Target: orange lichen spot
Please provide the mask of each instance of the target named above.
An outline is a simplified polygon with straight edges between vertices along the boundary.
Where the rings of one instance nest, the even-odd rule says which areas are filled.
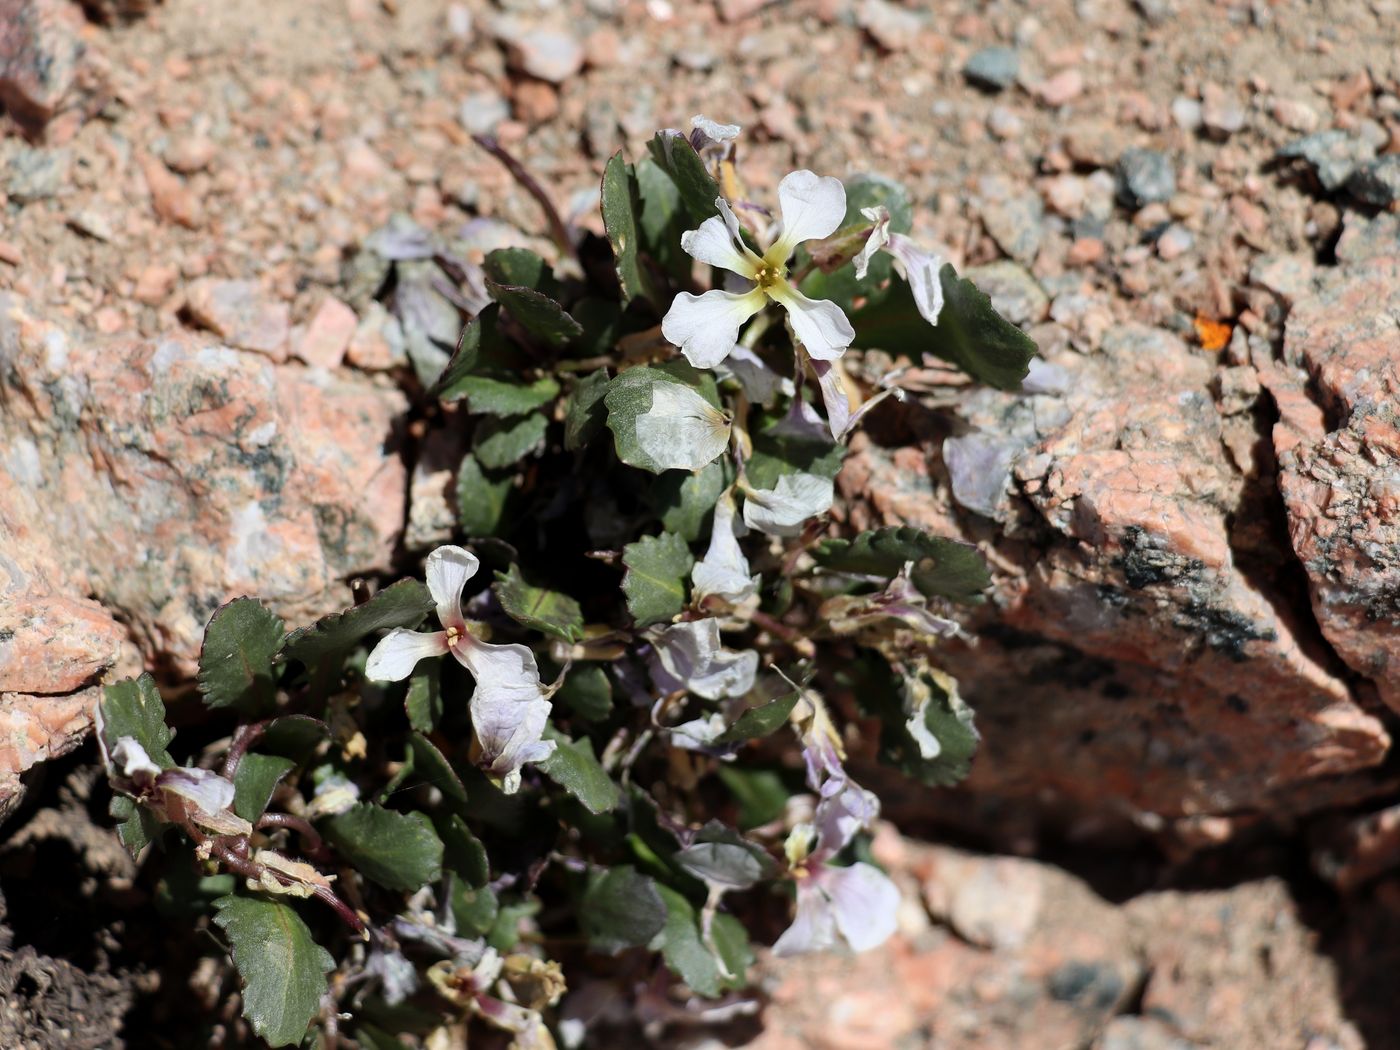
[[[1202,347],[1207,351],[1216,352],[1224,348],[1229,341],[1232,331],[1232,326],[1227,323],[1215,321],[1198,314],[1194,321],[1194,326]]]

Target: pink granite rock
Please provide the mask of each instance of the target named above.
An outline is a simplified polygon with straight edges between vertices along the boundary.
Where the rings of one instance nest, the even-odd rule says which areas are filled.
[[[1328,275],[1319,294],[1298,302],[1288,316],[1283,365],[1269,370],[1266,381],[1280,403],[1281,417],[1273,438],[1280,462],[1280,481],[1293,546],[1306,571],[1314,612],[1328,641],[1354,670],[1374,681],[1385,703],[1400,711],[1400,331],[1395,320],[1400,307],[1400,258],[1384,257]],[[1302,400],[1309,390],[1317,408]]]
[[[193,283],[186,292],[186,307],[193,320],[235,348],[260,352],[280,362],[286,360],[290,321],[288,304],[270,299],[256,281],[205,278]]]
[[[395,451],[397,421],[406,404],[399,391],[357,375],[333,375],[218,346],[190,336],[102,344],[71,338],[63,329],[30,315],[19,299],[0,297],[0,449],[22,448],[24,478],[5,502],[6,515],[31,532],[62,537],[54,552],[70,595],[91,594],[126,623],[147,665],[185,677],[194,673],[204,624],[220,603],[240,594],[256,594],[294,625],[345,606],[347,576],[385,570],[403,522],[407,472]],[[55,666],[73,680],[85,666],[71,658]]]
[[[997,576],[988,609],[968,622],[984,628],[975,647],[945,646],[939,654],[987,729],[966,790],[992,797],[1032,797],[1082,813],[1118,812],[1149,828],[1221,814],[1306,809],[1375,791],[1365,776],[1343,777],[1379,764],[1390,743],[1382,724],[1358,703],[1306,613],[1267,461],[1252,458],[1266,431],[1256,412],[1257,384],[1219,381],[1216,363],[1165,331],[1124,323],[1109,331],[1098,356],[1060,355],[1032,376],[1023,395],[976,389],[960,398],[967,431],[937,444],[885,450],[861,436],[839,482],[855,498],[852,525],[913,524],[983,542]]]
[[[70,100],[86,49],[81,38],[82,15],[78,8],[64,0],[0,0],[0,105],[17,120],[32,128],[39,128],[54,117]]]

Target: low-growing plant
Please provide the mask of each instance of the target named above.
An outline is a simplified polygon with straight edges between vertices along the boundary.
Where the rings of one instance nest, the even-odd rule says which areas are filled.
[[[898,893],[866,848],[880,803],[847,772],[848,751],[878,757],[925,785],[952,785],[966,774],[977,740],[971,713],[936,662],[938,640],[957,632],[948,603],[979,601],[988,573],[971,546],[905,526],[845,535],[830,519],[847,438],[874,406],[903,395],[899,369],[864,388],[842,370],[847,349],[875,348],[913,365],[934,354],[987,384],[1013,388],[1026,373],[1035,346],[949,265],[910,239],[912,204],[902,188],[877,176],[839,180],[796,170],[778,183],[775,210],[748,198],[736,164],[735,128],[696,118],[692,135],[663,130],[635,164],[616,154],[607,164],[600,195],[606,239],[568,229],[536,183],[490,142],[546,208],[557,260],[515,247],[490,252],[478,268],[419,238],[412,257],[443,285],[485,291],[445,368],[439,347],[405,332],[429,424],[459,430],[469,450],[456,471],[461,541],[428,554],[424,575],[360,594],[354,607],[293,631],[255,598],[239,597],[216,611],[204,635],[197,692],[223,742],[177,764],[163,701],[150,675],[107,687],[98,729],[123,843],[162,867],[161,892],[225,943],[238,976],[243,1018],[270,1045],[457,1046],[471,1025],[495,1026],[522,1049],[582,1043],[582,1022],[554,1010],[575,975],[641,989],[679,1013],[744,990],[756,935],[780,954],[878,945],[894,931]],[[696,262],[714,287],[696,294]]]

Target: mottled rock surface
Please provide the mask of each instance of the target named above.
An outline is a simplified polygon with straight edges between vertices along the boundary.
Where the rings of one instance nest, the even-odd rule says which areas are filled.
[[[941,457],[912,448],[886,450],[861,437],[840,479],[846,493],[866,500],[866,525],[910,523],[985,542],[998,578],[976,647],[946,649],[946,661],[986,728],[968,789],[995,794],[1068,800],[1087,811],[1115,809],[1151,826],[1161,819],[1312,806],[1337,776],[1379,764],[1390,743],[1383,725],[1354,699],[1340,667],[1292,600],[1298,571],[1280,522],[1253,375],[1217,377],[1215,364],[1167,331],[1129,323],[1111,330],[1096,355],[1059,354],[1048,361],[1068,377],[1056,393],[972,392],[959,409],[966,431],[950,438]],[[951,492],[969,505],[949,506],[945,472],[952,468]],[[1351,787],[1358,796],[1370,790],[1363,779]]]
[[[1319,295],[1299,302],[1288,315],[1283,365],[1267,371],[1268,381],[1279,403],[1281,418],[1273,433],[1279,460],[1279,485],[1288,510],[1291,542],[1307,573],[1314,613],[1328,641],[1354,670],[1373,681],[1386,703],[1400,711],[1400,325],[1400,256],[1375,258],[1362,266],[1329,274]]]
[[[10,487],[2,501],[13,532],[61,538],[53,547],[66,595],[91,595],[125,622],[147,665],[189,676],[194,670],[204,624],[219,604],[239,594],[257,594],[286,619],[300,622],[344,606],[347,575],[385,570],[403,520],[406,472],[396,453],[396,420],[406,405],[398,392],[369,380],[284,365],[188,336],[108,342],[73,338],[61,328],[29,314],[21,300],[0,299],[0,436]],[[63,681],[76,680],[88,665],[67,661],[72,670]]]

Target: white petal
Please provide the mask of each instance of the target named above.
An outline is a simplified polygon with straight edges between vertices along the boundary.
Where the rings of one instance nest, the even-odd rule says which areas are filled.
[[[690,387],[670,382],[658,382],[652,386],[652,406],[636,419],[636,437],[641,450],[663,469],[698,470],[719,457],[728,445],[731,427],[728,418]]]
[[[802,343],[810,356],[816,359],[830,360],[841,356],[854,339],[855,333],[849,321],[839,306],[827,300],[812,300],[784,282],[773,287],[770,293],[786,310],[795,335]]]
[[[888,877],[872,865],[862,862],[857,862],[846,868],[826,868],[817,878],[822,889],[829,897],[831,914],[840,933],[856,952],[869,950],[882,944],[895,932],[900,898],[899,890]]]
[[[834,486],[831,479],[811,474],[783,475],[773,490],[751,490],[747,493],[744,508],[744,520],[748,526],[770,535],[788,537],[799,535],[805,522],[812,517],[827,512],[834,500]]]
[[[158,779],[158,786],[163,790],[180,796],[192,803],[205,815],[214,815],[232,806],[235,798],[235,788],[232,782],[212,771],[198,768],[178,767],[163,772]]]
[[[692,365],[698,368],[711,368],[727,357],[737,343],[740,326],[763,307],[766,298],[761,290],[755,288],[740,294],[715,289],[698,296],[685,291],[677,295],[662,322],[663,337],[679,348]]]
[[[943,293],[939,276],[943,261],[940,256],[922,249],[906,236],[892,233],[886,250],[902,265],[920,314],[932,325],[936,325],[943,305]]]
[[[121,775],[129,779],[140,773],[156,776],[161,773],[161,768],[152,761],[142,745],[133,737],[125,736],[118,739],[111,751],[111,762],[120,769]]]
[[[670,727],[669,732],[672,745],[681,749],[701,751],[713,746],[715,740],[726,731],[727,727],[723,716],[716,712],[707,716]]]
[[[828,421],[832,437],[839,442],[844,438],[852,425],[853,413],[850,401],[843,379],[843,374],[839,362],[813,360],[812,364],[819,380],[819,386],[827,412]]]
[[[889,230],[890,216],[887,208],[881,204],[874,207],[861,209],[861,215],[874,224],[865,244],[854,260],[855,276],[862,281],[866,276],[870,260],[877,251],[887,245],[890,235]]]
[[[408,677],[421,659],[447,654],[449,648],[446,631],[428,633],[412,631],[404,628],[396,628],[379,641],[366,662],[365,672],[366,678],[372,681],[398,681]]]
[[[720,124],[701,115],[694,115],[691,120],[692,128],[700,130],[709,138],[717,142],[729,141],[737,138],[743,129],[738,124]]]
[[[479,570],[479,561],[476,556],[461,547],[448,545],[439,547],[430,553],[426,562],[426,577],[427,585],[437,607],[437,615],[443,627],[456,627],[460,630],[464,625],[461,609],[461,598],[465,585]]]
[[[717,198],[716,203],[720,210],[720,215],[707,219],[696,229],[682,232],[681,247],[691,256],[701,262],[728,270],[752,280],[760,262],[742,242],[737,219],[724,198]]]
[[[658,634],[649,663],[654,683],[664,694],[684,689],[700,697],[713,700],[742,696],[752,690],[758,667],[758,653],[751,651],[731,651],[721,646],[718,620],[713,617],[674,625]]]
[[[792,924],[780,937],[773,947],[773,955],[783,957],[827,950],[836,944],[836,921],[830,901],[810,879],[798,883],[796,913]]]
[[[726,491],[715,506],[710,543],[704,558],[693,567],[692,576],[697,600],[713,594],[737,605],[757,593],[758,577],[751,574],[749,564],[738,543],[734,530],[735,504],[732,496]]]
[[[821,178],[808,170],[798,170],[782,178],[778,188],[783,233],[765,256],[771,261],[780,264],[786,261],[800,242],[828,237],[841,225],[846,213],[846,196],[841,180],[829,176]]]
[[[482,749],[481,763],[487,771],[503,779],[503,788],[510,794],[519,787],[521,766],[547,758],[557,748],[554,742],[541,740],[552,707],[544,695],[534,654],[524,645],[490,645],[469,638],[454,651],[476,678],[476,688],[469,704],[473,725]]]

